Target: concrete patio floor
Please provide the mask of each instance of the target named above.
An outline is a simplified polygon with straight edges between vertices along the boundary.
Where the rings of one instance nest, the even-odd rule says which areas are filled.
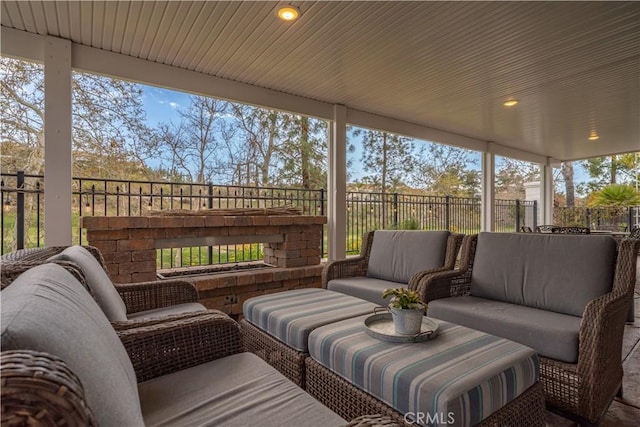
[[[634,296],[635,312],[635,323],[625,325],[625,330],[622,353],[624,374],[623,381],[623,398],[615,398],[602,420],[601,426],[606,427],[635,427],[640,425],[640,256],[638,262],[636,288]],[[579,424],[547,411],[547,427],[573,427]]]

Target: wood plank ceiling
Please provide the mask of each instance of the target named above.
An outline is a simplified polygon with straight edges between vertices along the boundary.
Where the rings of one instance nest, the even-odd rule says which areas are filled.
[[[406,2],[402,1],[354,2],[293,1],[301,10],[300,20],[287,24],[276,19],[274,11],[279,2],[128,1],[34,2],[3,1],[0,19],[3,26],[72,40],[76,43],[322,101],[347,105],[351,108],[474,137],[561,160],[568,160],[640,150],[640,2]],[[521,103],[508,109],[501,104],[512,97]],[[598,141],[587,140],[591,132],[598,132]]]

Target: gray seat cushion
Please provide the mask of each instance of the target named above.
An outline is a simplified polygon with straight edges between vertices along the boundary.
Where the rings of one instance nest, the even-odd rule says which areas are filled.
[[[367,277],[408,284],[411,277],[418,272],[444,266],[446,254],[447,241],[450,235],[449,231],[420,231],[416,230],[406,231],[376,230],[374,234],[367,271]]]
[[[146,319],[164,317],[164,316],[194,312],[202,311],[206,310],[206,307],[199,303],[183,303],[165,307],[142,311],[129,314],[128,317],[130,320],[137,319]]]
[[[127,320],[126,307],[122,299],[115,288],[112,282],[98,261],[91,253],[81,246],[71,246],[60,253],[49,258],[49,262],[58,260],[67,261],[74,263],[80,267],[89,287],[93,293],[100,307],[110,321],[123,321]]]
[[[439,299],[430,302],[428,308],[428,316],[454,323],[514,341],[525,345],[534,349],[542,356],[570,363],[576,363],[578,359],[578,350],[579,330],[581,318],[574,316],[496,301],[470,296]]]
[[[55,264],[45,264],[33,268],[18,277],[13,284],[2,291],[1,338],[2,350],[31,350],[44,352],[61,357],[79,378],[85,390],[86,399],[101,426],[142,426],[143,422],[137,390],[135,373],[123,345],[100,308],[82,285],[67,271]]]
[[[349,295],[371,302],[380,306],[387,306],[389,303],[389,299],[383,299],[382,296],[383,291],[388,288],[406,288],[407,284],[378,279],[360,276],[356,277],[340,278],[329,281],[327,285],[327,289]]]
[[[139,390],[145,424],[150,427],[163,425],[186,426],[246,426],[259,425],[268,427],[293,426],[323,427],[345,425],[346,421],[342,419],[291,382],[261,359],[250,353],[241,353],[144,382],[139,385]]]
[[[586,303],[612,290],[616,258],[616,243],[610,236],[551,235],[527,233],[479,233],[471,283],[471,295],[483,298],[506,302],[582,317]]]

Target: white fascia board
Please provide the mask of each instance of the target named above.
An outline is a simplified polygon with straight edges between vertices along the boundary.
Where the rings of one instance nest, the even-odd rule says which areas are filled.
[[[521,150],[494,142],[492,145],[492,150],[493,154],[500,156],[533,163],[540,164],[547,164],[549,158],[545,156]]]
[[[25,59],[33,62],[44,63],[44,45],[45,37],[40,35],[5,27],[0,27],[0,52],[2,56]]]
[[[413,123],[386,117],[375,114],[347,108],[347,122],[352,125],[403,135],[409,137],[433,142],[440,143],[482,152],[487,152],[487,145],[486,141]]]
[[[334,105],[327,103],[234,81],[129,56],[80,45],[73,44],[73,68],[78,70],[165,88],[201,95],[223,99],[325,119],[331,119]]]

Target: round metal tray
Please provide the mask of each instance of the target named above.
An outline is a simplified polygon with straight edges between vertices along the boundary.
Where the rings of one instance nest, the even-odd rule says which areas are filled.
[[[365,329],[367,334],[374,338],[390,342],[405,343],[422,342],[434,339],[438,334],[438,324],[433,320],[427,317],[423,317],[421,331],[415,335],[404,335],[396,333],[393,322],[391,313],[384,313],[382,314],[375,314],[368,317],[364,320]]]

